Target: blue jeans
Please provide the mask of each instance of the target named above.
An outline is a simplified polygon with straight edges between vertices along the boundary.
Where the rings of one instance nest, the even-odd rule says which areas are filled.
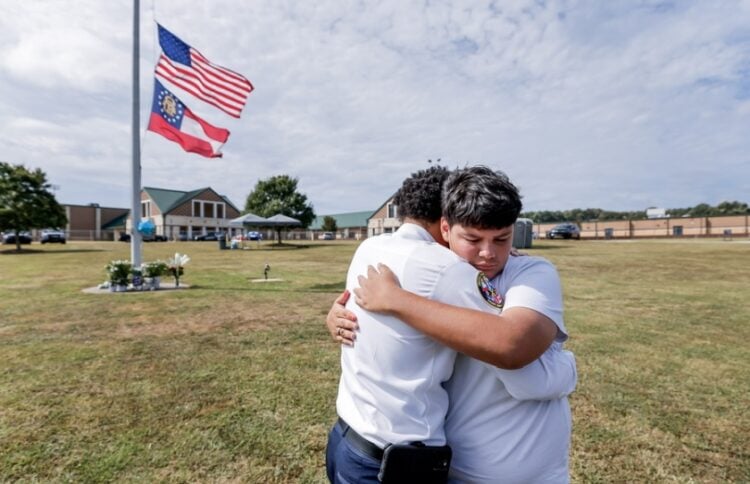
[[[344,437],[349,428],[336,423],[329,433],[326,451],[326,468],[329,481],[334,484],[357,484],[361,483],[372,484],[379,484],[377,477],[380,467],[380,461],[365,455],[349,443]]]

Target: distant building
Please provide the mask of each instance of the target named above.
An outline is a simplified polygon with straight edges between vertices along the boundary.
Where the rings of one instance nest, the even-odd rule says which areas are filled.
[[[667,218],[668,216],[665,208],[648,208],[646,211],[646,215],[648,219]]]
[[[311,238],[316,239],[323,233],[322,227],[325,216],[332,217],[336,220],[337,230],[335,236],[336,239],[354,239],[359,240],[367,237],[368,219],[373,212],[369,210],[368,211],[354,212],[336,214],[322,215],[316,217],[308,229],[311,233]]]
[[[229,227],[229,221],[240,216],[240,210],[226,197],[219,194],[210,187],[201,188],[190,191],[183,191],[151,187],[144,187],[141,192],[141,219],[151,219],[156,227],[156,234],[165,236],[171,240],[192,240],[195,236],[214,231],[220,231],[227,232],[231,235],[241,232],[241,228]],[[132,220],[128,214],[126,230],[130,231]]]
[[[390,197],[377,209],[372,214],[368,220],[367,227],[367,236],[373,236],[385,233],[392,233],[400,227],[401,221],[398,217],[398,208],[393,199],[395,194]]]
[[[64,229],[69,240],[114,240],[120,229],[124,229],[126,219],[129,213],[129,208],[102,207],[95,203],[87,205],[62,204],[69,222]]]

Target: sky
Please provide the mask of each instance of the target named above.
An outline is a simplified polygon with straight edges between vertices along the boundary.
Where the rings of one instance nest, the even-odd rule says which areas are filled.
[[[449,167],[482,164],[505,171],[522,192],[525,211],[594,208],[628,211],[654,207],[677,208],[735,200],[750,202],[750,0],[670,1],[528,0],[491,1],[317,0],[313,2],[270,0],[143,0],[140,11],[140,125],[142,185],[186,191],[209,186],[242,208],[257,181],[281,174],[293,175],[319,215],[371,210],[379,208],[409,174],[438,162]],[[0,160],[46,171],[60,203],[131,207],[133,3],[92,0],[1,0],[0,13]],[[182,151],[178,145],[145,130],[153,95],[153,70],[160,52],[156,35],[157,21],[214,62],[243,74],[256,86],[238,120],[180,91],[174,91],[197,115],[232,132],[220,158],[210,159]]]

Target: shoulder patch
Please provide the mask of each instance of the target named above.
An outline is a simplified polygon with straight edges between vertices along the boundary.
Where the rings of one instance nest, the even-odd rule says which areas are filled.
[[[496,309],[502,309],[504,305],[504,301],[502,297],[493,286],[490,281],[484,273],[479,272],[477,276],[477,286],[482,297],[489,305]]]

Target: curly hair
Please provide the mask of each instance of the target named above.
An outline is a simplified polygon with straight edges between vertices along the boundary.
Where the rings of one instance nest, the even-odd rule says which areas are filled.
[[[445,182],[442,198],[442,213],[450,225],[459,224],[465,226],[486,229],[494,229],[507,227],[515,223],[522,208],[521,197],[518,190],[503,172],[494,170],[482,165],[455,170]]]
[[[430,223],[439,221],[441,217],[441,200],[443,183],[452,172],[443,166],[434,166],[427,169],[417,171],[404,181],[401,187],[394,196],[394,202],[398,207],[398,214],[400,219],[408,218],[425,221]]]

